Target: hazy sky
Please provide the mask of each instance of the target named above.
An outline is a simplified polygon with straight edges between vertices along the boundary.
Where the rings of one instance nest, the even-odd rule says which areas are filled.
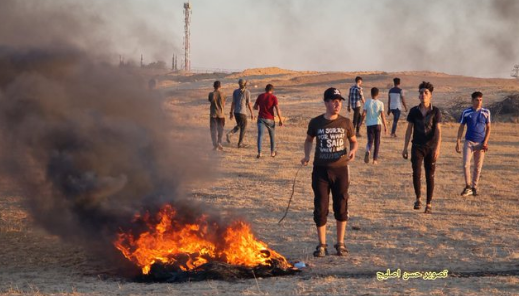
[[[485,77],[509,77],[513,65],[519,63],[519,0],[327,0],[192,0],[191,55],[193,68],[239,69],[274,66],[297,70],[340,71],[397,71],[426,70]],[[78,1],[71,0],[23,1],[1,0],[0,6],[9,6],[20,14],[0,29],[1,45],[32,45],[36,42],[52,43],[66,36],[68,42],[97,53],[108,53],[117,63],[119,53],[127,59],[139,60],[142,52],[146,62],[163,59],[170,66],[173,52],[183,57],[183,0],[136,0],[114,1],[104,0]],[[23,40],[35,34],[40,37]]]

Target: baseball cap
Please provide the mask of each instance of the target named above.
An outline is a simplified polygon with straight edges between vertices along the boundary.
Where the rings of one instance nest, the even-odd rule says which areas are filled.
[[[345,100],[342,96],[340,92],[337,88],[329,87],[324,93],[324,98],[325,102],[327,100],[340,99]]]

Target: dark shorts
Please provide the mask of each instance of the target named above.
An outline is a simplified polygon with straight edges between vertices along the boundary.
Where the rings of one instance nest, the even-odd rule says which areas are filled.
[[[312,188],[314,192],[314,220],[317,227],[324,226],[327,222],[327,218],[329,211],[329,194],[332,193],[333,206],[334,216],[337,221],[348,221],[348,202],[349,172],[347,166],[332,168],[314,166],[312,174]]]

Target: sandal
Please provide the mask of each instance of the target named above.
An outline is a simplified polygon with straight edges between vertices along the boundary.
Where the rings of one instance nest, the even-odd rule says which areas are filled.
[[[415,210],[419,210],[421,208],[421,204],[420,200],[417,200],[414,204],[414,208]]]
[[[328,255],[329,254],[327,248],[327,244],[319,244],[316,248],[316,249],[313,253],[314,257],[323,257]]]
[[[271,157],[276,157],[277,153],[276,151],[272,152],[271,153]]]
[[[431,204],[427,204],[425,208],[425,209],[424,213],[429,214],[433,213],[432,212],[432,208]]]
[[[348,250],[344,244],[343,243],[339,243],[335,245],[334,246],[337,251],[337,255],[340,256],[344,256],[348,254]]]

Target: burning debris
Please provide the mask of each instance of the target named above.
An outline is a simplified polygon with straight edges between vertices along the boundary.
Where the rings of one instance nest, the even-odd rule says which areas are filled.
[[[263,278],[267,277],[292,275],[301,271],[294,267],[286,268],[283,261],[273,260],[271,265],[260,265],[253,267],[248,267],[230,264],[216,261],[204,264],[190,271],[184,271],[176,269],[171,266],[166,266],[162,264],[154,264],[151,269],[150,274],[140,276],[135,280],[145,282],[179,282],[192,281],[215,280],[224,280],[228,281],[247,278]]]
[[[48,231],[66,240],[82,244],[100,258],[105,258],[106,264],[124,271],[129,262],[123,259],[120,252],[141,270],[142,279],[156,281],[169,281],[174,279],[199,277],[205,271],[205,279],[222,279],[289,274],[294,272],[293,266],[282,256],[254,237],[249,226],[244,221],[224,222],[212,207],[185,200],[184,186],[195,179],[199,180],[207,176],[207,166],[198,156],[197,135],[180,141],[163,133],[177,130],[174,120],[167,118],[162,108],[163,102],[153,97],[142,78],[117,67],[98,62],[81,52],[72,49],[19,51],[14,49],[0,47],[0,131],[0,137],[8,148],[0,151],[0,176],[24,189],[29,211],[35,222]],[[133,215],[142,208],[161,209],[155,214]]]
[[[143,270],[139,280],[148,281],[173,282],[191,280],[217,279],[228,280],[239,278],[264,277],[293,274],[299,271],[282,256],[270,248],[264,243],[256,239],[252,233],[249,225],[242,221],[237,220],[227,224],[211,221],[207,215],[202,215],[190,223],[177,216],[177,211],[173,206],[168,204],[158,211],[157,215],[151,215],[148,211],[144,215],[136,214],[131,229],[121,231],[113,245],[128,259]]]
[[[140,268],[143,279],[161,281],[175,277],[191,278],[205,269],[208,278],[228,279],[244,277],[286,274],[294,270],[285,258],[254,237],[248,225],[241,221],[223,222],[213,207],[185,201],[185,189],[194,180],[199,181],[211,175],[205,158],[200,157],[203,138],[194,131],[186,132],[180,119],[164,111],[165,98],[150,90],[146,74],[113,64],[112,37],[100,28],[99,14],[72,3],[63,10],[61,5],[28,6],[17,1],[7,1],[0,11],[6,30],[0,30],[0,137],[4,149],[0,149],[0,178],[18,189],[25,199],[27,210],[35,224],[66,241],[81,245],[119,275],[133,272],[134,265]],[[143,208],[157,209],[165,205],[157,214],[133,215]],[[53,19],[53,26],[43,26],[49,19]],[[153,42],[139,42],[139,47],[147,43],[157,45]],[[130,30],[133,37],[137,30]]]
[[[141,270],[142,280],[165,281],[200,278],[204,270],[206,279],[223,279],[290,274],[297,270],[282,256],[254,237],[248,224],[242,221],[224,222],[212,207],[185,201],[184,185],[195,179],[205,178],[207,171],[204,161],[197,158],[198,149],[189,140],[177,141],[163,132],[175,130],[175,122],[167,118],[162,109],[162,101],[152,99],[144,80],[119,68],[94,61],[81,52],[72,50],[55,51],[35,50],[22,52],[0,48],[0,101],[0,137],[8,149],[0,150],[0,175],[24,190],[30,212],[36,224],[66,240],[82,243],[87,251],[96,252],[109,266],[124,269],[129,262],[122,258],[121,253]],[[142,208],[160,209],[159,211],[133,216]],[[196,136],[191,135],[191,140],[196,143]]]

